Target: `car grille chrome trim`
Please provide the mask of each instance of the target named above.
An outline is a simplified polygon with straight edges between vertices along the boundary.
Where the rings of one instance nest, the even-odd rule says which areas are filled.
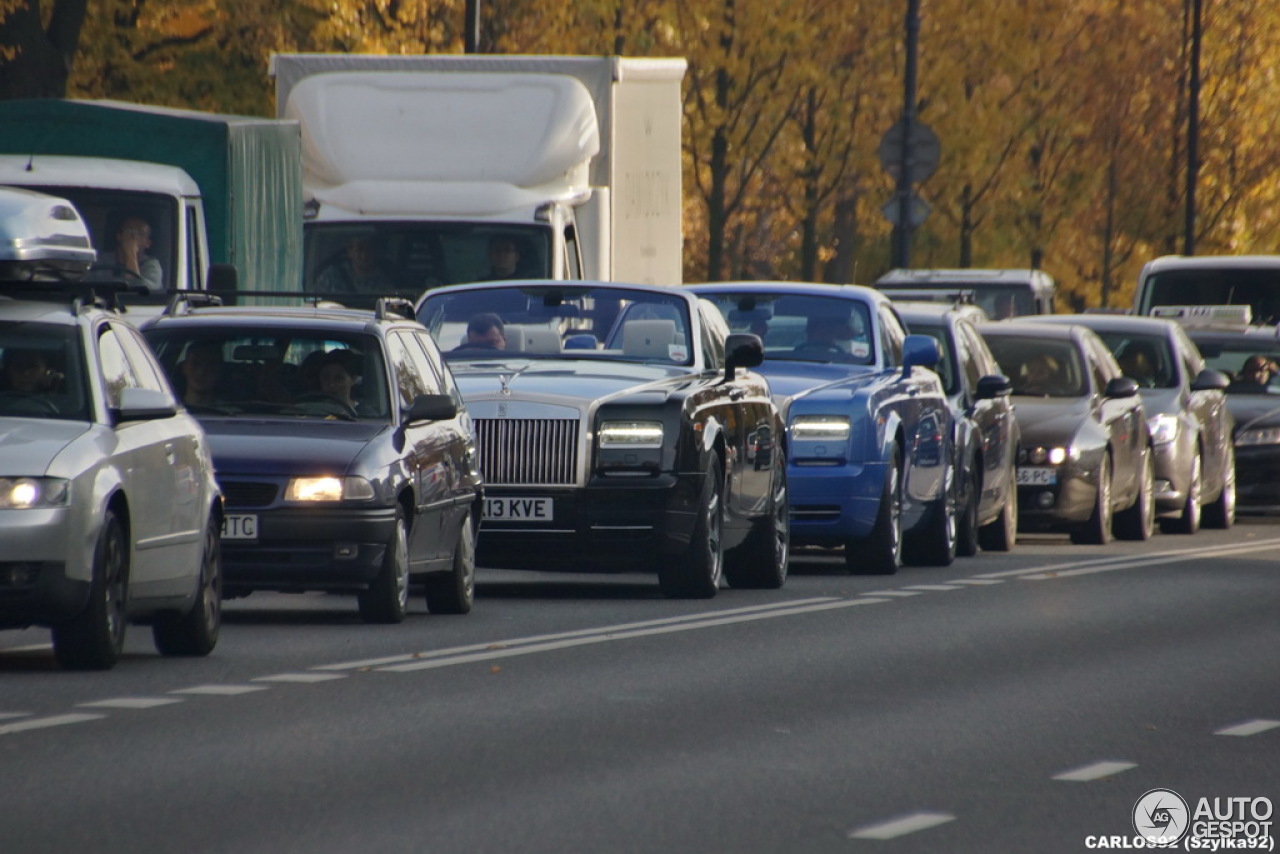
[[[481,468],[486,485],[554,486],[575,485],[578,466],[579,442],[579,421],[575,419],[475,419],[476,440]]]

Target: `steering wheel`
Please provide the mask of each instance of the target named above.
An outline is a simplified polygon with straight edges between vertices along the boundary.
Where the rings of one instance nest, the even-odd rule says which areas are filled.
[[[339,414],[352,420],[356,420],[358,415],[354,408],[343,401],[323,393],[312,392],[301,395],[294,399],[295,404],[320,404],[333,409]]]
[[[19,415],[23,410],[32,411],[55,416],[60,414],[60,409],[52,400],[40,394],[15,391],[0,391],[0,409],[13,409]]]

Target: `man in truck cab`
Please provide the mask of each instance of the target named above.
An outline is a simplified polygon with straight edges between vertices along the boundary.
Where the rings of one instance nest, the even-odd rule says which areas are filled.
[[[392,283],[383,268],[378,246],[372,234],[362,234],[354,237],[348,241],[343,259],[324,268],[316,281],[316,290],[321,293],[338,295],[347,294],[387,294],[394,290]]]
[[[122,275],[128,284],[145,284],[150,293],[162,293],[164,289],[163,271],[159,260],[146,253],[151,247],[151,226],[141,215],[130,213],[121,219],[115,235],[115,249],[100,253],[95,268],[104,270],[108,273]]]

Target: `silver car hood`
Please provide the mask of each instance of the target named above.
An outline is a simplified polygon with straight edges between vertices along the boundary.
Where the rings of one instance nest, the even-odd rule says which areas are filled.
[[[50,419],[18,418],[0,419],[0,476],[41,476],[47,472],[52,461],[69,445],[92,428],[90,422]]]

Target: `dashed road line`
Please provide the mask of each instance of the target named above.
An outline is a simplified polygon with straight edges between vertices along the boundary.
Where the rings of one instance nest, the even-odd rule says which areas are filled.
[[[891,590],[873,591],[862,595],[876,597],[888,597],[903,598],[921,595],[920,591],[902,589]]]
[[[981,579],[1019,578],[1033,580],[1044,580],[1153,565],[1194,560],[1207,556],[1225,556],[1280,549],[1280,539],[1273,538],[1249,543],[1174,550],[1145,555],[1123,555],[1068,562],[1059,564],[980,574],[973,577]]]
[[[269,686],[263,685],[237,685],[231,684],[225,685],[209,684],[170,691],[171,694],[185,694],[219,696],[232,696],[245,694],[258,691],[268,690]]]
[[[145,709],[174,704],[184,702],[179,698],[133,697],[128,697],[78,703],[76,707],[118,709]]]
[[[947,813],[929,812],[918,812],[849,831],[848,838],[886,840],[938,826],[955,820],[955,816]]]
[[[1072,769],[1053,775],[1052,779],[1057,780],[1075,782],[1087,782],[1105,778],[1137,767],[1136,763],[1116,761],[1100,761],[1091,764]]]
[[[947,591],[963,589],[952,584],[918,584],[916,585],[909,585],[901,589],[911,591]]]
[[[0,712],[0,721],[28,717],[33,713],[27,712]]]
[[[1215,731],[1215,735],[1246,737],[1258,734],[1280,727],[1280,721],[1265,719],[1255,719]]]
[[[324,682],[346,678],[346,674],[336,673],[301,672],[303,673],[285,673],[268,676],[257,677],[253,678],[253,682],[302,683],[307,684]]]
[[[968,578],[964,579],[957,579],[950,583],[956,584],[960,584],[976,586],[985,586],[1003,583],[1001,579],[979,578]]]
[[[0,725],[0,736],[24,731],[48,728],[90,721],[105,718],[106,715],[86,713],[70,713],[61,715],[29,719],[14,723]]]

